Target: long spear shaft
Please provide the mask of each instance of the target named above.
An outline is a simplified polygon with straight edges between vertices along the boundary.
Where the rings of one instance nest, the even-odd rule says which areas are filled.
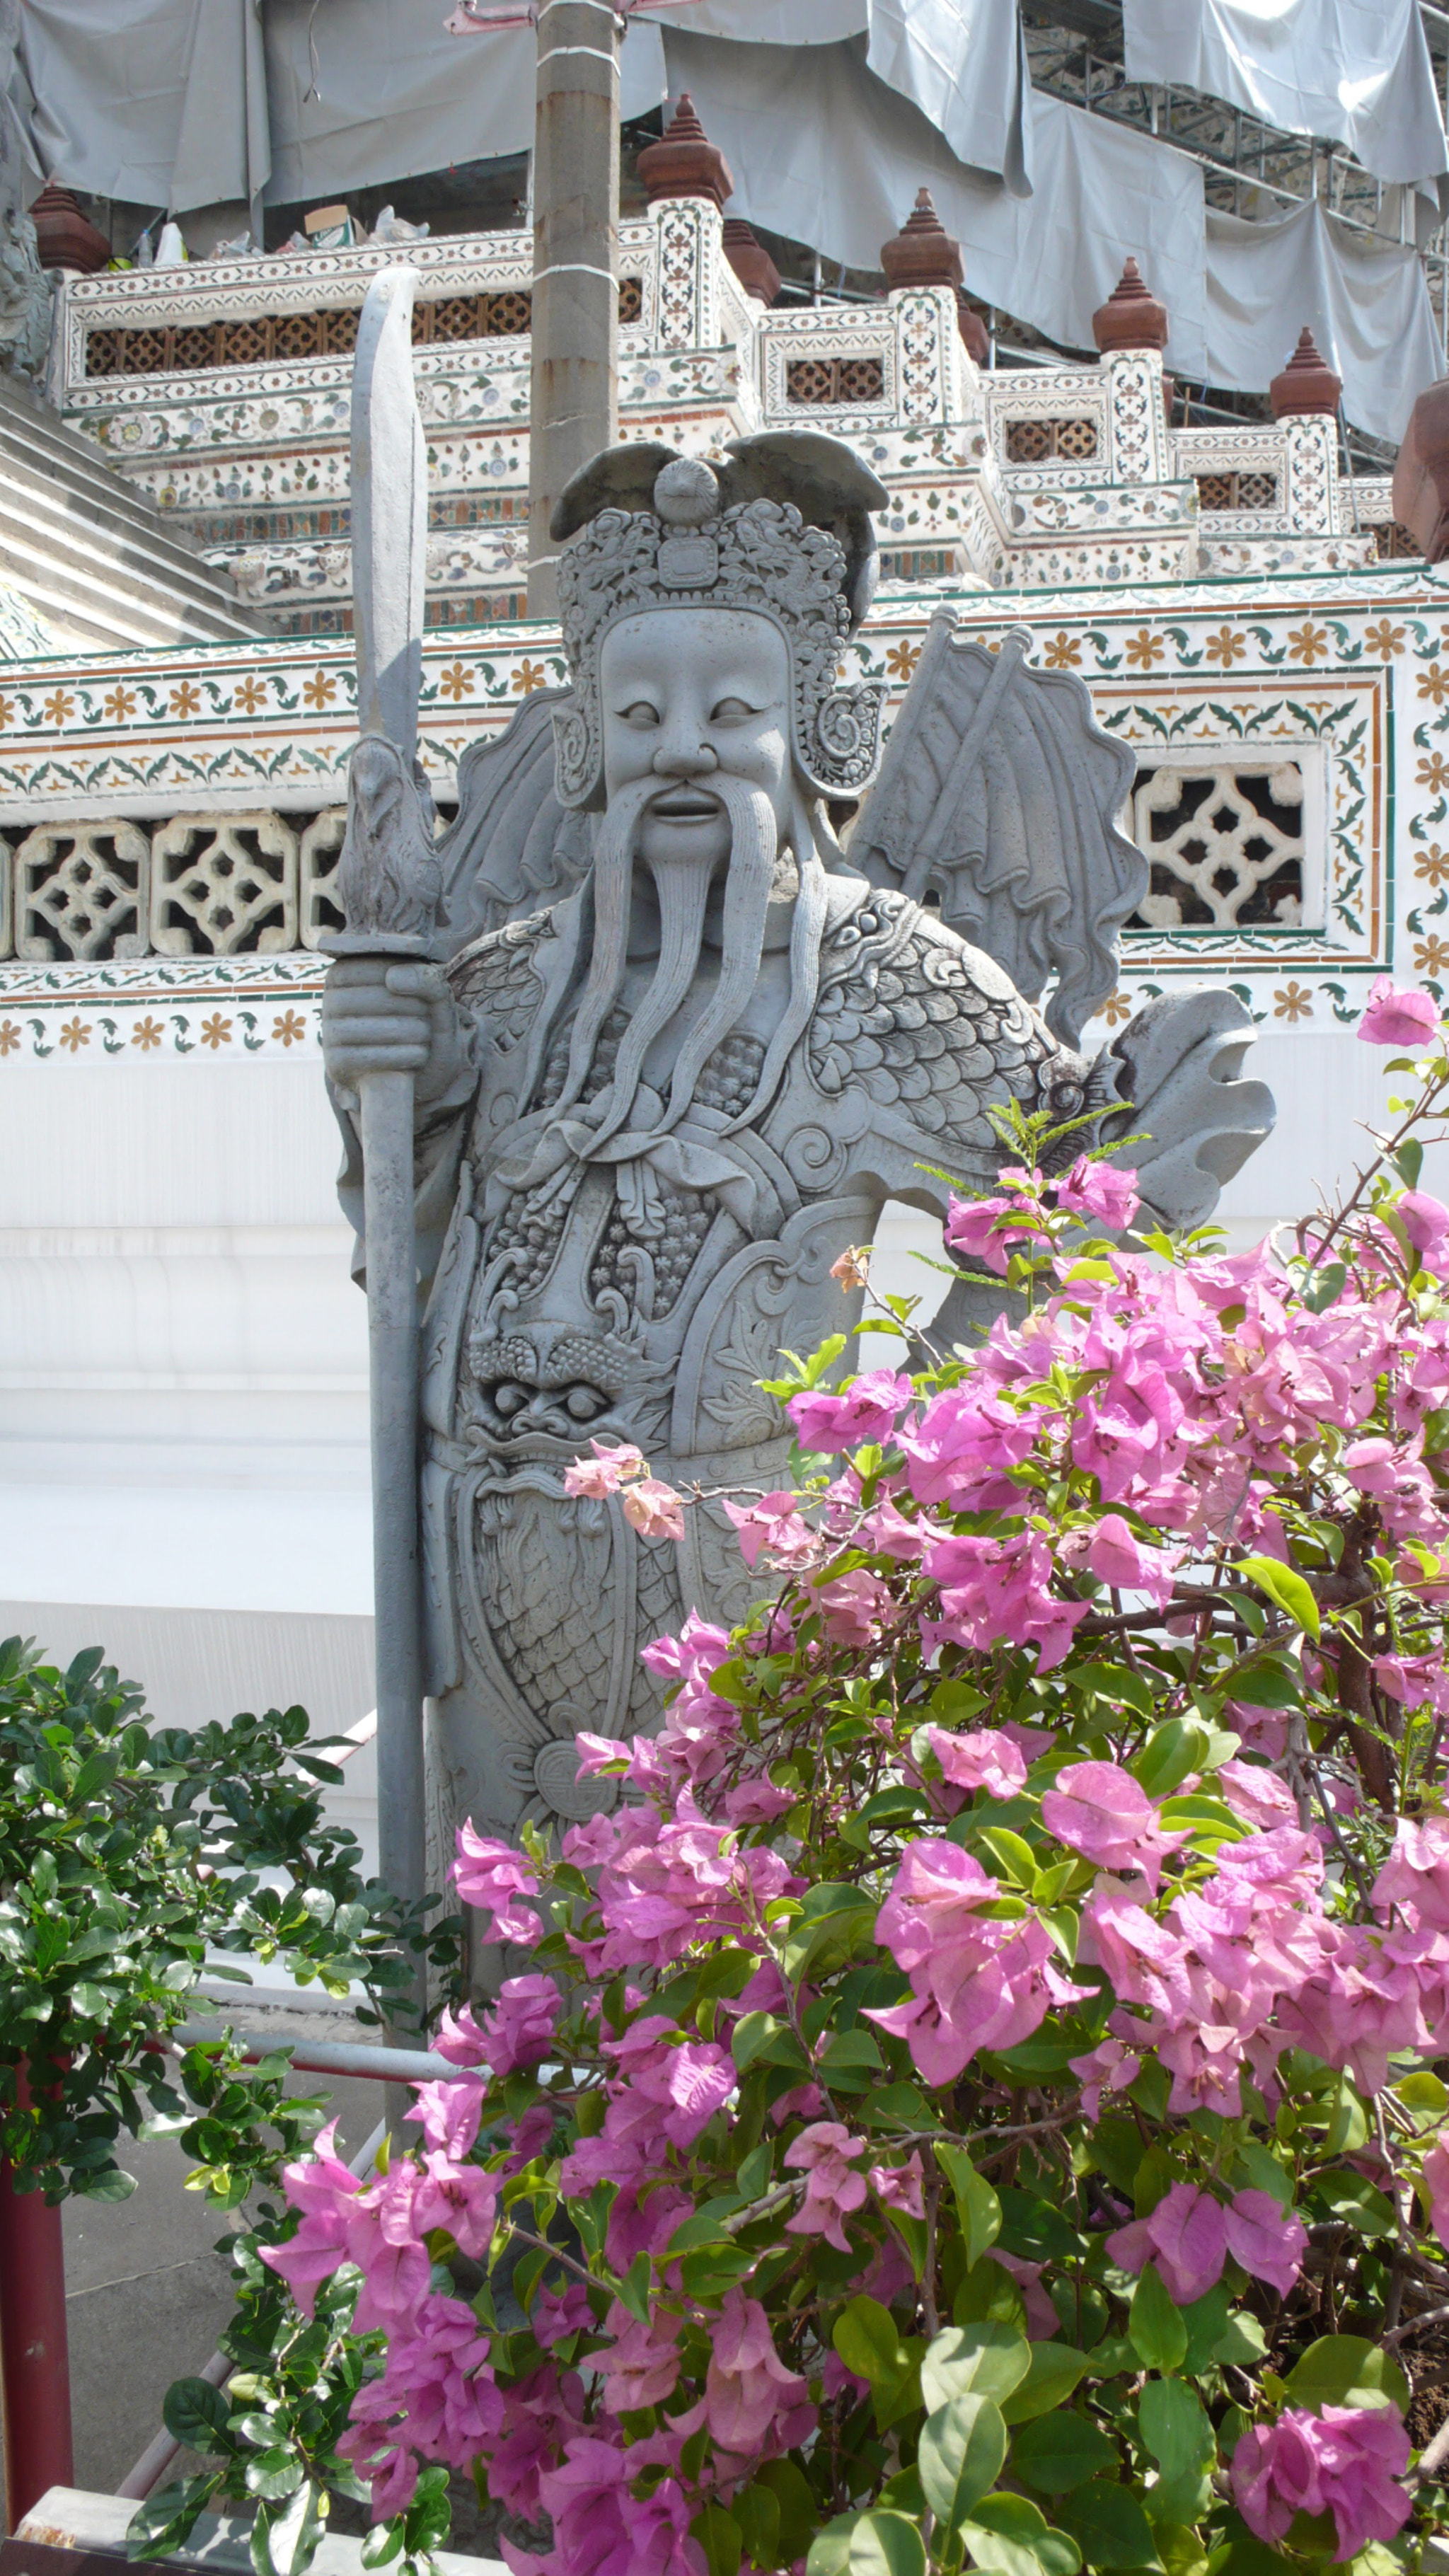
[[[415,781],[426,534],[426,454],[413,384],[410,325],[417,273],[399,265],[383,271],[369,288],[358,330],[351,404],[351,495],[360,742],[350,762],[348,827],[338,877],[348,928],[325,943],[335,954],[411,962],[430,955],[441,874]],[[368,1308],[380,1870],[392,1892],[411,1903],[424,1894],[423,1674],[418,1496],[418,1283],[414,1209],[413,1074],[377,1069],[359,1078]]]

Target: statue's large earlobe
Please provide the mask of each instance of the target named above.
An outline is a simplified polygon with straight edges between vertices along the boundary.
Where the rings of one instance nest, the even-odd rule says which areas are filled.
[[[882,716],[887,692],[884,683],[871,682],[837,686],[815,708],[806,739],[796,743],[802,766],[811,785],[824,795],[851,796],[862,794],[873,778],[879,761]]]
[[[560,804],[571,810],[601,810],[605,802],[602,755],[597,698],[593,690],[576,685],[569,697],[553,711],[556,793]]]

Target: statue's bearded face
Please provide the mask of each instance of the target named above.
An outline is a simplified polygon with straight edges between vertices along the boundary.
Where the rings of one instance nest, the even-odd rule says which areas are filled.
[[[789,709],[790,665],[785,641],[771,620],[747,610],[682,609],[645,612],[622,621],[604,638],[600,666],[604,776],[608,803],[626,786],[653,778],[659,781],[641,816],[636,842],[637,853],[653,870],[714,869],[728,861],[732,838],[729,814],[712,781],[734,779],[768,798],[781,841],[788,835],[792,794]]]

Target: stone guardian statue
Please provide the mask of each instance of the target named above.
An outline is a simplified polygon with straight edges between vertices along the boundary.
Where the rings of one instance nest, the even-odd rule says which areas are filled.
[[[768,1489],[783,1481],[787,1431],[757,1382],[850,1317],[831,1267],[848,1244],[869,1240],[887,1198],[940,1211],[947,1187],[985,1192],[1004,1157],[988,1111],[1006,1101],[1095,1120],[1072,1144],[1149,1132],[1132,1152],[1147,1200],[1168,1223],[1197,1222],[1274,1119],[1270,1094],[1236,1077],[1252,1024],[1226,992],[1153,1003],[1091,1061],[1077,1037],[1117,979],[1117,933],[1146,888],[1146,863],[1115,828],[1132,756],[1095,729],[1081,682],[1025,668],[1019,635],[994,656],[935,621],[874,792],[883,690],[840,680],[840,653],[869,607],[882,486],[843,444],[811,433],[764,433],[710,464],[641,443],[605,453],[570,485],[557,512],[563,633],[572,684],[464,761],[459,819],[441,846],[446,924],[434,964],[342,958],[329,976],[323,1046],[347,1141],[343,1205],[361,1222],[357,1083],[383,1065],[415,1074],[417,1219],[423,1282],[421,1485],[433,1828],[440,1851],[457,1815],[508,1832],[527,1814],[580,1818],[611,1802],[615,1783],[577,1779],[574,1734],[648,1728],[660,1705],[638,1649],[693,1609],[730,1619],[756,1591],[722,1510],[692,1510],[684,1544],[639,1536],[614,1501],[568,1500],[562,1476],[591,1437],[636,1444],[671,1484]],[[935,1330],[960,1335],[973,1303],[956,1290]],[[845,848],[831,825],[866,797]]]

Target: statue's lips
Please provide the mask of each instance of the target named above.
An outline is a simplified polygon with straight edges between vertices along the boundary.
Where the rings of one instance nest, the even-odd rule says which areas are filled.
[[[668,821],[695,823],[716,820],[724,810],[719,799],[705,790],[694,788],[678,788],[652,800],[648,809],[650,815]]]

